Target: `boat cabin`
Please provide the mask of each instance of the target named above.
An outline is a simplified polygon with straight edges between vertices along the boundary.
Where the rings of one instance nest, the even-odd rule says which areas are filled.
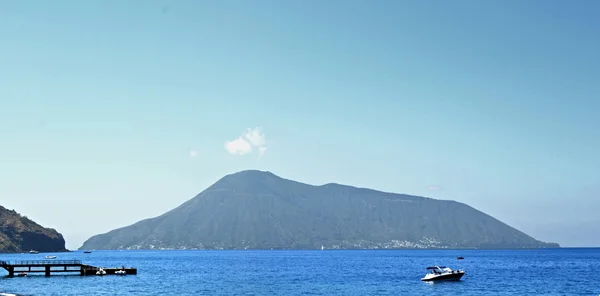
[[[445,266],[433,266],[431,267],[427,267],[426,269],[431,272],[429,273],[436,274],[440,274],[444,273],[451,272],[453,271],[449,268]]]

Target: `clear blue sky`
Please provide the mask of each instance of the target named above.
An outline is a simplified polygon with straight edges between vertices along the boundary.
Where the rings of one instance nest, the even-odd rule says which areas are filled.
[[[600,246],[600,237],[593,234],[600,223],[600,48],[600,1],[262,1],[9,1],[0,1],[0,203],[64,234],[69,248],[76,248],[90,236],[166,212],[194,196],[225,174],[247,169],[269,170],[280,176],[312,184],[339,183],[464,202],[542,240],[558,242],[565,246]],[[261,127],[264,155],[245,138],[236,141],[246,130]],[[237,156],[224,148],[227,140],[236,145]]]

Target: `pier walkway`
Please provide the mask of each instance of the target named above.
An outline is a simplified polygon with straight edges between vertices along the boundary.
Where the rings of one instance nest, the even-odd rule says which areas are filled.
[[[101,268],[105,271],[107,275],[112,274],[116,274],[116,271],[120,270],[124,270],[126,275],[137,274],[137,268],[110,268],[98,267],[84,264],[79,260],[27,260],[25,261],[0,261],[0,267],[8,271],[8,277],[14,277],[15,273],[43,273],[47,276],[49,276],[53,273],[63,273],[67,272],[74,273],[78,273],[83,276],[88,275],[96,275],[96,272]]]

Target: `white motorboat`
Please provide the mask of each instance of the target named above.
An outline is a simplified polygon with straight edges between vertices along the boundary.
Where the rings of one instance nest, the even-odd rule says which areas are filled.
[[[99,268],[97,272],[96,271],[96,275],[106,275],[106,272],[103,268]]]
[[[458,281],[464,276],[465,272],[464,270],[452,270],[451,268],[444,266],[434,266],[430,267],[427,267],[428,273],[420,280],[428,282],[434,281]]]
[[[57,256],[49,255],[44,257],[47,259],[55,259],[56,257]]]
[[[38,254],[39,252],[34,250],[30,250],[29,253],[32,254]]]
[[[116,273],[114,274],[119,275],[126,275],[126,271],[124,270],[118,270],[114,272]]]

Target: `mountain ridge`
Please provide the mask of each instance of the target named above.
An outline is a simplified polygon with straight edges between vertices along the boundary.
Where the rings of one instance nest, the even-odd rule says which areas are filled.
[[[311,185],[280,177],[268,171],[246,170],[224,176],[196,196],[161,215],[139,221],[131,225],[89,238],[79,249],[314,249],[326,244],[328,248],[339,249],[448,248],[524,248],[558,247],[558,244],[541,242],[510,226],[464,203],[418,196],[386,192],[334,183]],[[451,219],[440,219],[441,215]]]
[[[45,228],[27,217],[20,214],[13,210],[8,210],[0,205],[0,252],[7,253],[15,253],[26,252],[31,250],[35,250],[41,252],[64,252],[68,251],[65,247],[65,241],[63,237],[59,232],[52,228]]]

